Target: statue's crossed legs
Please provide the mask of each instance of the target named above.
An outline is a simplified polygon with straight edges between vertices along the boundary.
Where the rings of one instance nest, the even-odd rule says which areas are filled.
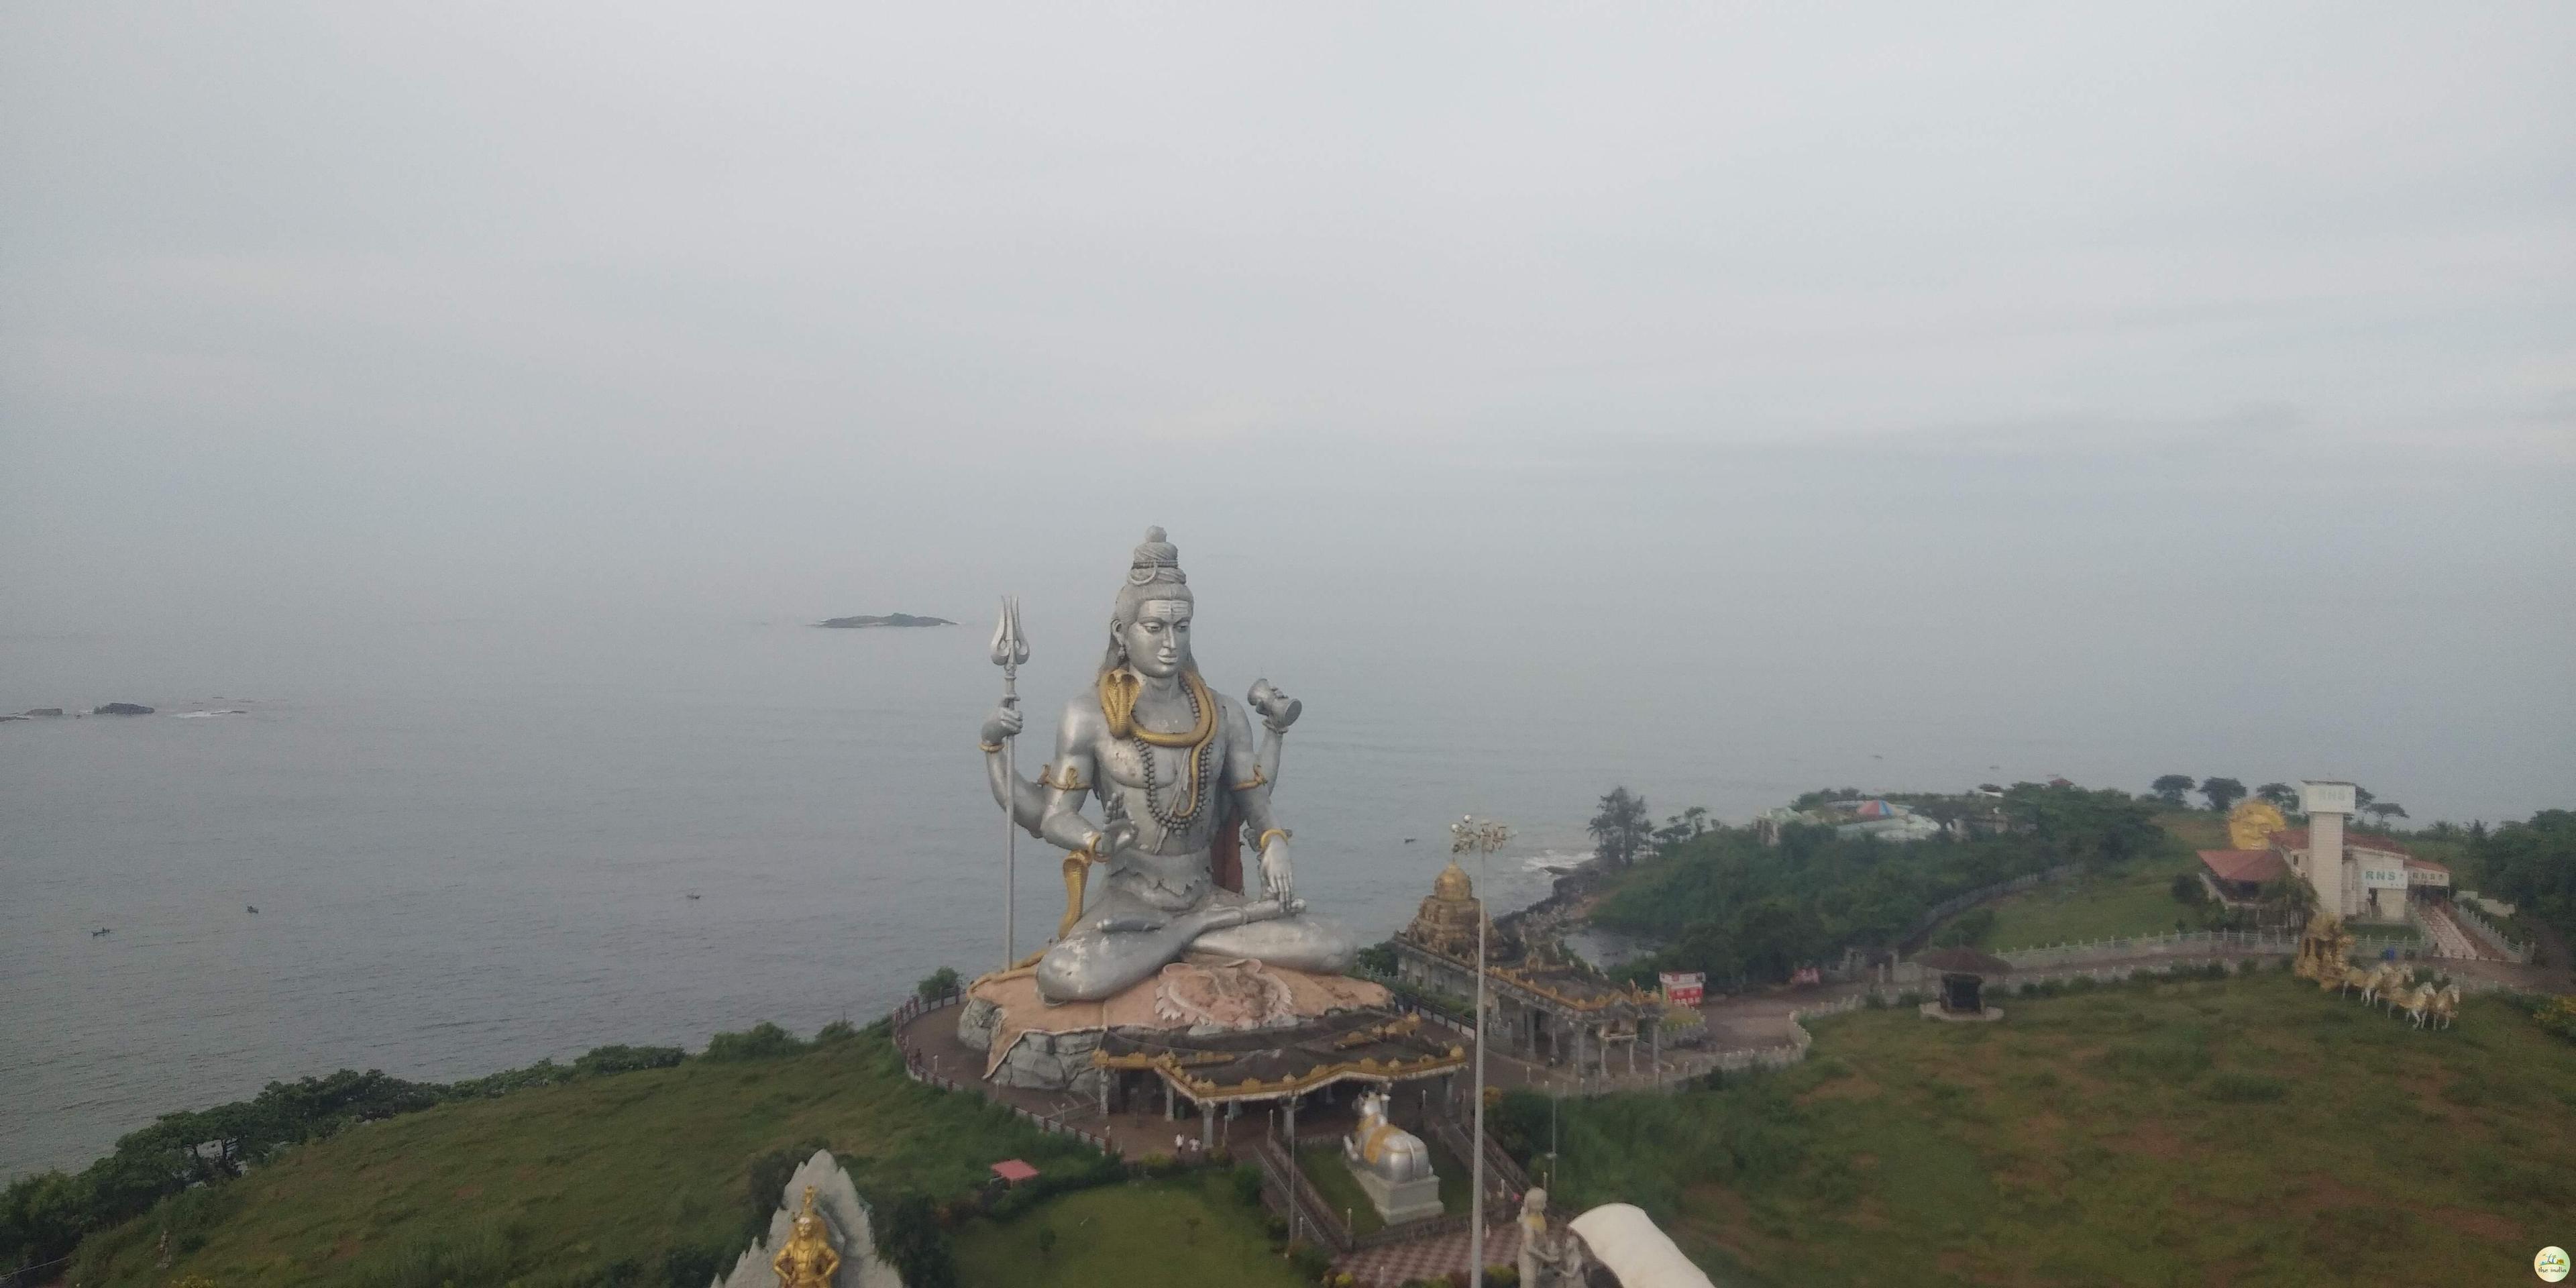
[[[1192,950],[1318,973],[1338,973],[1348,967],[1356,945],[1340,927],[1305,914],[1303,903],[1245,899],[1219,890],[1195,908],[1169,913],[1157,910],[1132,894],[1112,888],[1084,915],[1078,928],[1042,953],[1035,967],[1035,979],[1041,997],[1050,1002],[1099,1001],[1114,996]]]

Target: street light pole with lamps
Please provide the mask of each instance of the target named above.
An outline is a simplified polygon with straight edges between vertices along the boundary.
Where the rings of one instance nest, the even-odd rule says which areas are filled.
[[[1485,901],[1490,893],[1490,855],[1510,839],[1510,828],[1492,820],[1478,821],[1470,814],[1451,826],[1454,855],[1473,852],[1479,855],[1478,888],[1476,901],[1477,943],[1472,1126],[1470,1288],[1482,1288],[1485,1262],[1483,1205],[1485,1189],[1484,1083],[1485,1053],[1487,931],[1490,924]]]

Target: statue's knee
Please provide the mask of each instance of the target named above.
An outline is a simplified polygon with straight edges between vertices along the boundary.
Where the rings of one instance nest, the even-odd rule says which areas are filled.
[[[1106,995],[1098,990],[1097,973],[1086,960],[1079,941],[1067,940],[1046,951],[1040,958],[1033,972],[1038,991],[1043,999],[1053,1002],[1095,1001]]]
[[[1351,934],[1340,926],[1326,922],[1311,922],[1309,928],[1314,952],[1322,970],[1338,973],[1347,969],[1355,959],[1357,946]]]

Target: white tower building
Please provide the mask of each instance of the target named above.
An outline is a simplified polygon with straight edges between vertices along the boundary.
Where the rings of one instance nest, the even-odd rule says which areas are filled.
[[[2357,900],[2347,903],[2346,894],[2344,823],[2347,816],[2356,810],[2356,785],[2346,781],[2303,781],[2300,786],[2301,808],[2308,817],[2308,841],[2306,871],[2320,910],[2339,918],[2358,914]]]

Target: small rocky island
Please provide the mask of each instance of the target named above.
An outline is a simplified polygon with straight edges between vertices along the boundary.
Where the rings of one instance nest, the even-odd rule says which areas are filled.
[[[822,628],[849,629],[879,627],[920,627],[953,626],[958,624],[947,619],[929,616],[919,616],[903,613],[895,613],[881,616],[849,616],[832,618],[814,624]]]

